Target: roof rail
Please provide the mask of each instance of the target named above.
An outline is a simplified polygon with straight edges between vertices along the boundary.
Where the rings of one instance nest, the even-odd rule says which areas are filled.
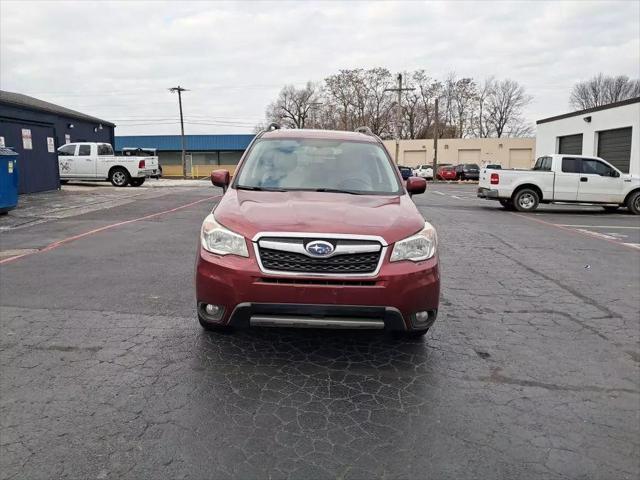
[[[278,123],[274,122],[273,122],[269,124],[265,130],[268,131],[277,130],[281,129],[281,127]]]
[[[353,131],[371,136],[376,136],[368,126],[360,126]]]

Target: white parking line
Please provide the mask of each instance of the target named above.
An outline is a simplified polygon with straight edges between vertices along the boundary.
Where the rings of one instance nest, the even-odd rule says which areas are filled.
[[[622,244],[630,247],[635,248],[640,250],[640,244],[636,243],[624,243]]]
[[[626,226],[604,225],[584,225],[564,224],[558,224],[556,225],[564,227],[583,228],[595,228],[618,229],[639,229],[640,231],[640,226]]]
[[[443,192],[437,191],[433,191],[433,193],[444,196],[445,194]]]

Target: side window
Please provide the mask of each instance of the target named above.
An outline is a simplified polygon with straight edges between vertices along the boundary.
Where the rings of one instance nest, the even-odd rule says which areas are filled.
[[[98,146],[98,150],[97,154],[100,156],[107,155],[112,155],[114,154],[111,145],[107,144],[99,144]]]
[[[552,158],[550,157],[542,157],[538,158],[532,170],[547,171],[551,171],[552,163]]]
[[[64,145],[58,149],[58,152],[59,156],[74,156],[75,154],[76,145]]]
[[[83,144],[79,146],[78,156],[87,156],[91,155],[91,145],[89,145]]]
[[[612,176],[612,169],[605,164],[597,160],[591,159],[582,159],[582,173],[587,174],[594,174],[602,176]]]
[[[570,158],[566,157],[562,159],[562,172],[569,173],[581,173],[581,159],[577,158]]]

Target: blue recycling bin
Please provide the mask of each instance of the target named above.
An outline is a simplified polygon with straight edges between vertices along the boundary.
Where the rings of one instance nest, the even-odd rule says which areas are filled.
[[[9,148],[4,147],[0,147],[0,214],[4,214],[17,206],[18,200],[18,177],[17,162],[18,154]]]

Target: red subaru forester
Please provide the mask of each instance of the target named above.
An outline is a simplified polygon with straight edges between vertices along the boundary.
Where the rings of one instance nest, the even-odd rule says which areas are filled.
[[[219,203],[203,222],[195,276],[198,318],[202,326],[209,330],[251,326],[374,329],[403,332],[411,336],[423,335],[435,321],[438,309],[440,286],[436,231],[420,214],[409,194],[425,192],[426,182],[420,178],[409,178],[405,186],[380,139],[366,130],[351,132],[312,130],[286,130],[274,128],[257,135],[241,159],[232,184],[226,169],[212,172],[212,182],[226,191]]]

